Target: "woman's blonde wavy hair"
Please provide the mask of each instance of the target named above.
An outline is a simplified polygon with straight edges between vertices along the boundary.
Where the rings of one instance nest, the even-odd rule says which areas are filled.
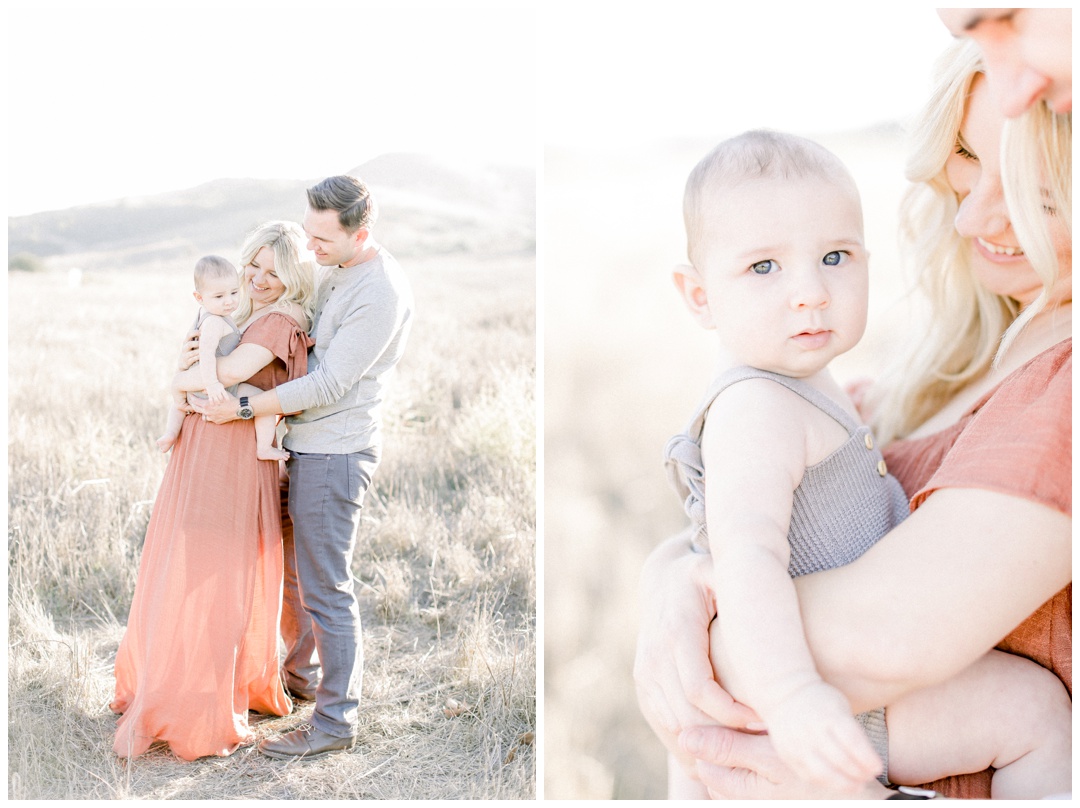
[[[270,221],[259,226],[246,237],[240,252],[241,273],[251,263],[262,248],[268,248],[273,252],[275,261],[275,272],[284,286],[283,294],[271,306],[284,309],[291,303],[295,303],[301,307],[310,325],[315,305],[315,279],[313,262],[302,259],[305,237],[302,229],[296,223],[285,221]],[[243,298],[234,318],[237,323],[244,323],[252,315],[252,303],[248,294],[247,284],[241,282]]]
[[[1044,287],[1038,298],[1022,309],[1016,300],[988,292],[976,279],[971,264],[970,241],[957,234],[954,222],[960,202],[947,180],[945,165],[956,144],[972,83],[983,70],[978,48],[969,40],[959,40],[942,55],[937,66],[938,80],[931,98],[913,125],[906,176],[913,184],[904,195],[900,211],[900,247],[903,260],[918,271],[917,290],[924,293],[929,315],[920,339],[912,344],[873,394],[874,428],[882,442],[904,437],[938,411],[960,391],[995,367],[1029,321],[1046,307],[1059,278],[1071,282],[1071,267],[1059,268],[1049,229],[1048,207],[1069,227],[1071,220],[1071,114],[1056,115],[1041,101],[1019,118],[1007,121],[1003,130],[1001,162],[1003,190],[1012,225],[1021,246]]]

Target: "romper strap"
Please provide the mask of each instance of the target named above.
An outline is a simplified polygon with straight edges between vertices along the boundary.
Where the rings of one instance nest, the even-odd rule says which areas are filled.
[[[740,366],[724,372],[713,383],[702,400],[694,417],[687,428],[686,434],[696,440],[700,440],[708,410],[717,396],[731,385],[750,379],[759,378],[771,380],[785,387],[800,396],[839,423],[851,435],[861,428],[860,424],[842,407],[826,394],[801,379],[747,366]]]
[[[684,509],[697,529],[691,541],[694,549],[703,552],[709,551],[705,525],[705,472],[700,443],[706,417],[711,406],[718,395],[733,384],[750,379],[761,378],[773,381],[789,389],[839,423],[847,432],[850,437],[863,427],[845,410],[828,396],[803,380],[745,366],[726,371],[714,380],[699,404],[695,414],[685,431],[671,438],[664,449],[665,467],[669,482],[683,501]]]
[[[797,394],[839,423],[852,436],[862,425],[846,410],[828,395],[802,379],[752,368],[745,368],[749,373],[745,378],[764,378],[772,380]]]

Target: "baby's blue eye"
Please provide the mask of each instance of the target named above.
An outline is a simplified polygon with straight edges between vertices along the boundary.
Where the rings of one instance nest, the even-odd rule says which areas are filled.
[[[779,268],[776,262],[771,259],[757,262],[751,265],[750,272],[760,275],[766,275]]]
[[[832,251],[824,256],[823,261],[824,264],[830,266],[835,266],[841,263],[843,255],[840,251]]]

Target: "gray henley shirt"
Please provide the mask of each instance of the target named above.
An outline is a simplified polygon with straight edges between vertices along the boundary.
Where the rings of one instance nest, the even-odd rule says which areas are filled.
[[[402,356],[412,321],[413,301],[411,288],[398,262],[382,247],[373,258],[356,266],[327,268],[319,281],[316,307],[310,334],[316,343],[309,354],[308,374],[276,388],[284,413],[300,413],[286,418],[289,428],[284,440],[285,449],[301,453],[340,454],[371,450],[378,454],[381,446],[381,409],[385,377]]]

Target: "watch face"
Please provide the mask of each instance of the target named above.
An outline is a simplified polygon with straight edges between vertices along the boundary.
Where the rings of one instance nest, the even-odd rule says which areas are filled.
[[[248,407],[244,407],[239,410],[238,414],[240,418],[245,419],[249,419],[253,418],[253,412],[252,408]]]

